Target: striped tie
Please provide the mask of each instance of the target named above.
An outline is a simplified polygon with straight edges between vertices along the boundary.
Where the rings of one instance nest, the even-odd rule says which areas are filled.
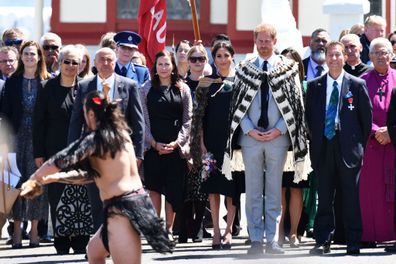
[[[326,113],[325,125],[325,129],[324,134],[327,139],[331,140],[335,135],[335,119],[337,112],[337,108],[338,104],[339,96],[338,86],[336,81],[334,81],[333,84],[333,89],[331,94],[330,99]]]

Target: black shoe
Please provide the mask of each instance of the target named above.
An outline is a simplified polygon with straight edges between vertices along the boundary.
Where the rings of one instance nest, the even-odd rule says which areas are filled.
[[[266,246],[265,253],[268,254],[282,254],[286,253],[284,251],[279,245],[276,241],[272,241],[274,242],[270,242],[266,244]]]
[[[12,249],[21,249],[22,247],[22,243],[18,243],[16,244],[12,244]]]
[[[359,255],[360,253],[360,247],[356,245],[349,245],[347,246],[347,250],[346,254],[349,255]]]
[[[232,232],[232,236],[235,237],[237,237],[240,233],[241,228],[238,226],[233,226]]]
[[[178,239],[178,243],[179,243],[183,244],[181,243],[186,243],[188,242],[188,238],[187,235],[183,234],[179,234]]]
[[[248,240],[245,240],[244,244],[247,245],[251,245],[252,241],[250,239],[246,239]]]
[[[52,241],[51,236],[45,235],[47,236],[40,237],[40,242],[43,243],[52,243]]]
[[[84,249],[73,249],[73,254],[86,254],[86,250]]]
[[[220,244],[212,244],[212,249],[215,250],[221,250],[222,249],[222,245]]]
[[[314,255],[320,255],[327,254],[331,252],[330,248],[330,244],[329,242],[325,242],[325,243],[321,245],[319,244],[315,245],[314,248],[310,249],[309,254]]]
[[[12,237],[11,237],[7,239],[6,244],[7,245],[12,245],[13,244],[13,240]]]
[[[197,236],[198,237],[192,238],[192,241],[195,243],[199,243],[203,241],[201,237]]]
[[[203,230],[203,238],[212,238],[211,232],[210,234],[204,227]]]
[[[385,252],[392,253],[396,253],[396,242],[394,245],[385,247]]]
[[[69,254],[69,250],[63,249],[56,249],[57,255],[68,255]]]
[[[360,243],[362,249],[363,248],[376,248],[377,244],[376,246],[376,242],[365,242],[367,241],[363,242]]]
[[[314,234],[313,229],[310,229],[306,230],[306,237],[309,238],[313,238],[314,236]]]
[[[247,254],[250,255],[262,255],[263,253],[263,246],[261,242],[257,241],[252,241],[251,243],[251,247],[248,249]]]

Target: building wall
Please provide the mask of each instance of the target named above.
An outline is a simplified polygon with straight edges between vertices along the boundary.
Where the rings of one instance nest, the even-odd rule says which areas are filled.
[[[218,0],[214,1],[210,1],[210,19],[211,23],[216,24],[222,24],[226,25],[228,22],[228,11],[227,13],[228,7],[228,0]]]
[[[237,0],[237,10],[236,8],[237,13],[236,22],[237,30],[243,30],[252,31],[255,27],[255,26],[261,22],[261,0],[249,0],[248,2],[245,0]]]

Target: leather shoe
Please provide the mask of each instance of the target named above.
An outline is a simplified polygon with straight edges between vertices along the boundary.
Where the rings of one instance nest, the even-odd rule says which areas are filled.
[[[347,246],[347,250],[346,254],[349,255],[359,255],[360,253],[360,247],[356,245],[349,245]]]
[[[392,246],[385,247],[385,252],[392,253],[396,253],[396,243]]]
[[[265,250],[266,254],[282,254],[286,253],[284,251],[279,245],[276,241],[271,242],[266,244],[266,248]]]
[[[330,247],[330,243],[326,242],[323,244],[318,244],[313,247],[315,248],[310,249],[309,254],[314,255],[320,255],[327,254],[331,252]]]
[[[251,247],[248,249],[247,254],[250,255],[259,255],[263,254],[263,246],[261,242],[257,241],[252,241],[251,243]]]

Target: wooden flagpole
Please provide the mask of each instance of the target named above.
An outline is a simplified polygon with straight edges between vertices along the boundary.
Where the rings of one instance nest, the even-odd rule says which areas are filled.
[[[194,41],[195,43],[201,40],[201,38],[199,26],[197,15],[196,4],[195,0],[188,0],[189,4],[191,8],[192,17],[192,21],[194,33]]]

